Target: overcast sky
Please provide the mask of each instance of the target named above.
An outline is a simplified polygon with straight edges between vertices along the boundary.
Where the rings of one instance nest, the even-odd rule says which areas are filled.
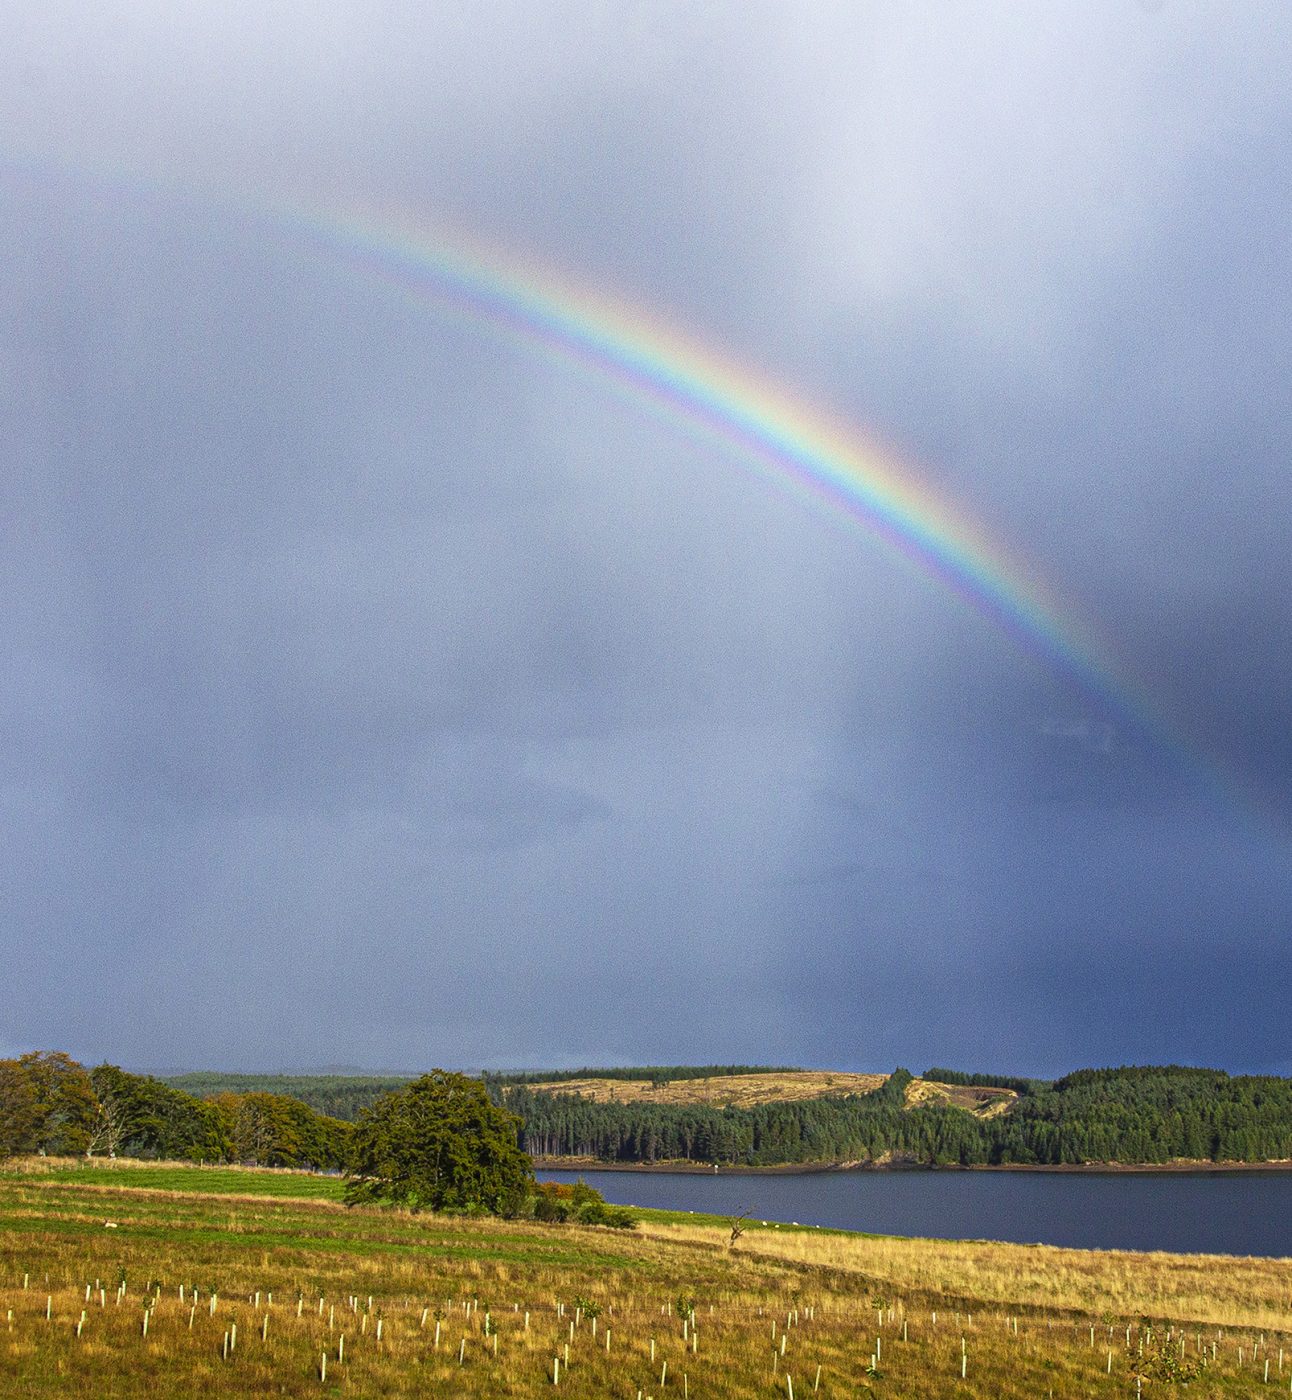
[[[880,1070],[938,1064],[1050,1075],[1079,1065],[1174,1061],[1290,1073],[1286,995],[1292,983],[1292,240],[1292,9],[1265,3],[756,3],[165,3],[153,0],[0,0],[0,850],[0,1054],[45,1047],[145,1068],[406,1068],[748,1061]],[[293,201],[324,211],[394,203],[671,323],[876,441],[1028,566],[1177,730],[1173,739],[1077,683],[839,514],[813,509],[610,383],[405,291],[274,215]]]

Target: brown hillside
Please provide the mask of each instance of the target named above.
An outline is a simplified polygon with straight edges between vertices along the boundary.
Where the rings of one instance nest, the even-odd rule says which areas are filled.
[[[885,1083],[887,1075],[812,1070],[775,1072],[674,1080],[657,1087],[649,1081],[594,1078],[536,1083],[528,1086],[533,1092],[571,1095],[599,1102],[752,1107],[763,1104],[871,1092]],[[943,1085],[916,1079],[907,1088],[907,1106],[940,1101],[984,1117],[1005,1111],[1017,1096],[1011,1090],[971,1086]]]
[[[915,1078],[907,1088],[906,1101],[909,1108],[923,1104],[944,1103],[963,1109],[983,1118],[995,1117],[1007,1111],[1017,1098],[1016,1091],[1009,1089],[984,1086],[951,1085]]]

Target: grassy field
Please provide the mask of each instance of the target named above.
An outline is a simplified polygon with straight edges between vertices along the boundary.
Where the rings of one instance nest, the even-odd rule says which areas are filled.
[[[746,1396],[1065,1397],[1134,1395],[1138,1371],[1146,1394],[1171,1392],[1171,1374],[1198,1369],[1187,1390],[1191,1396],[1269,1395],[1292,1385],[1292,1263],[1282,1261],[1092,1253],[1022,1246],[903,1240],[755,1224],[732,1246],[727,1221],[647,1211],[637,1232],[344,1209],[337,1180],[298,1173],[126,1165],[85,1167],[35,1163],[0,1173],[0,1396],[519,1396],[729,1398]]]
[[[859,1095],[872,1092],[887,1080],[887,1075],[826,1071],[803,1070],[766,1072],[673,1080],[657,1085],[650,1081],[607,1078],[589,1078],[528,1084],[527,1088],[535,1092],[569,1094],[600,1102],[751,1107],[773,1102],[795,1101],[838,1095]],[[915,1078],[907,1088],[908,1105],[941,1101],[985,1116],[1003,1111],[1018,1097],[1012,1090],[986,1087],[936,1084]]]

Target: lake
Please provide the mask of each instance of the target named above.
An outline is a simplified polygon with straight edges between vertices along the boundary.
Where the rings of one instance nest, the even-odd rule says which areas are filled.
[[[586,1181],[614,1203],[780,1220],[882,1234],[965,1239],[987,1239],[1088,1248],[1292,1256],[1292,1171],[1129,1173],[1066,1173],[965,1171],[855,1171],[797,1174],[628,1172],[590,1171],[539,1171],[540,1180]]]

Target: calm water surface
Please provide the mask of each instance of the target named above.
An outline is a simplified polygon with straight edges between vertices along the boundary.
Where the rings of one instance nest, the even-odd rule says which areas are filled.
[[[1070,1247],[1292,1256],[1292,1172],[1067,1174],[1032,1172],[845,1172],[785,1175],[542,1171],[541,1180],[575,1181],[581,1176],[613,1203],[726,1214],[908,1236],[1038,1242]]]

